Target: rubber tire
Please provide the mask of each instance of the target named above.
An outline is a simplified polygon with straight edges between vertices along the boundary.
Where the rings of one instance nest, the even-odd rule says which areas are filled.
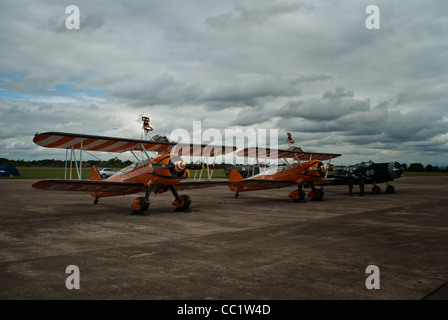
[[[388,185],[386,188],[386,193],[393,193],[395,192],[395,188],[391,185]]]

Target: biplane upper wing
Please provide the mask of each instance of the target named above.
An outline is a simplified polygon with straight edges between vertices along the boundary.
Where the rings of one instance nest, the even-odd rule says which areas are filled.
[[[273,159],[284,158],[297,158],[302,161],[315,160],[320,160],[322,161],[327,160],[341,156],[341,154],[308,152],[305,152],[298,148],[295,150],[277,149],[250,147],[241,150],[237,152],[237,156],[253,158],[261,158],[259,159],[267,158]]]
[[[153,151],[158,153],[165,152],[172,152],[177,153],[182,156],[195,156],[212,157],[235,151],[236,147],[230,147],[206,145],[179,143],[167,143],[148,140],[142,140],[101,136],[70,133],[54,132],[47,132],[43,133],[36,133],[33,142],[40,146],[50,148],[58,148],[79,150],[109,152],[116,153],[120,153],[128,151]]]
[[[33,188],[38,189],[57,191],[70,191],[93,192],[108,192],[120,194],[131,194],[140,192],[146,190],[145,184],[141,183],[118,182],[104,181],[80,180],[69,180],[51,179],[35,182],[32,186]]]

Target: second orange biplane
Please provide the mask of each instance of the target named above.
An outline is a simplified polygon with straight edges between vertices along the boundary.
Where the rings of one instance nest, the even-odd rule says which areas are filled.
[[[316,189],[316,185],[321,185],[326,181],[328,173],[328,166],[322,162],[340,156],[340,154],[326,153],[305,152],[300,148],[292,146],[293,141],[289,132],[288,135],[288,143],[290,147],[287,149],[270,149],[248,148],[239,151],[236,155],[251,158],[255,158],[258,164],[260,159],[272,158],[272,152],[277,153],[276,158],[284,160],[284,165],[262,169],[259,165],[260,173],[251,177],[244,179],[236,169],[232,169],[229,179],[231,183],[228,188],[235,193],[235,197],[238,197],[240,192],[279,188],[297,185],[297,190],[291,192],[288,196],[295,202],[303,202],[307,196],[314,200],[322,200],[324,195],[323,188]],[[311,191],[307,193],[303,190],[310,187]]]

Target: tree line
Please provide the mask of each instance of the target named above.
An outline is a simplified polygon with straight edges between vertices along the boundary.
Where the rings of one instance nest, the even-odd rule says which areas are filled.
[[[65,167],[65,161],[52,159],[36,160],[27,161],[23,160],[11,160],[4,158],[0,158],[0,165],[6,165],[10,164],[17,167]],[[90,167],[94,165],[99,168],[106,167],[118,168],[122,168],[132,164],[132,161],[129,160],[123,161],[117,158],[112,158],[106,161],[96,160],[88,160],[83,162],[83,166]],[[444,168],[440,168],[436,166],[429,164],[425,166],[420,163],[411,163],[409,166],[405,163],[401,165],[404,169],[404,171],[413,172],[440,172],[444,171],[448,172],[448,166]],[[215,164],[216,169],[222,169],[229,164]]]
[[[405,171],[414,172],[441,172],[445,171],[448,172],[448,166],[444,168],[439,168],[438,166],[434,166],[430,164],[429,163],[426,167],[424,166],[420,163],[411,163],[408,168],[405,164],[401,165],[405,168]]]
[[[61,168],[65,167],[65,160],[46,159],[42,160],[33,160],[29,161],[23,160],[11,160],[4,158],[0,158],[0,166],[8,165],[12,165],[16,167],[46,167]],[[90,167],[94,165],[95,167],[100,168],[110,167],[113,168],[123,168],[132,164],[133,162],[129,160],[123,161],[117,158],[112,158],[106,161],[96,160],[91,160],[83,161],[83,167]],[[216,164],[213,166],[217,169],[223,169],[227,164]],[[194,165],[194,169],[200,169],[202,165]],[[193,169],[192,165],[189,169]],[[69,162],[66,163],[69,165]]]
[[[61,167],[65,167],[65,160],[46,159],[42,160],[33,160],[29,161],[21,160],[9,160],[5,158],[0,158],[0,165],[6,165],[10,164],[16,167],[53,167],[57,168]],[[122,168],[132,164],[132,161],[128,160],[124,161],[116,158],[113,158],[106,161],[95,160],[91,160],[83,161],[83,166],[90,167],[94,165],[97,167],[105,167]],[[69,164],[69,162],[66,163]]]

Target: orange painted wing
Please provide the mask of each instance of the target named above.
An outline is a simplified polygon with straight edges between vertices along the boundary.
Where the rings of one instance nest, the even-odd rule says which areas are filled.
[[[270,149],[271,148],[258,148],[252,147],[243,149],[237,152],[237,156],[243,157],[256,158],[268,158],[272,159],[285,158],[297,158],[302,161],[319,160],[323,161],[327,160],[341,156],[341,154],[325,153],[308,152],[304,152],[300,149],[296,150]]]
[[[195,156],[212,157],[235,151],[235,147],[216,146],[195,144],[191,144],[168,142],[167,143],[148,140],[141,140],[91,135],[69,133],[53,132],[46,132],[44,133],[36,133],[33,142],[40,146],[50,148],[58,148],[80,150],[90,151],[113,152],[121,153],[128,151],[140,151],[169,152],[177,153],[183,156]]]
[[[198,189],[214,187],[219,186],[227,186],[231,183],[228,181],[192,181],[190,182],[186,181],[188,182],[183,182],[176,184],[175,185],[176,189],[182,191],[180,190],[193,189]]]
[[[295,181],[287,180],[278,180],[258,179],[247,179],[242,181],[231,183],[231,190],[246,191],[257,190],[268,189],[281,188],[297,184]]]
[[[114,182],[108,181],[77,180],[59,180],[56,179],[52,180],[44,180],[36,182],[32,185],[33,188],[38,189],[56,191],[69,191],[92,192],[98,193],[99,192],[109,192],[119,194],[128,194],[137,193],[146,190],[146,189],[143,183]]]

